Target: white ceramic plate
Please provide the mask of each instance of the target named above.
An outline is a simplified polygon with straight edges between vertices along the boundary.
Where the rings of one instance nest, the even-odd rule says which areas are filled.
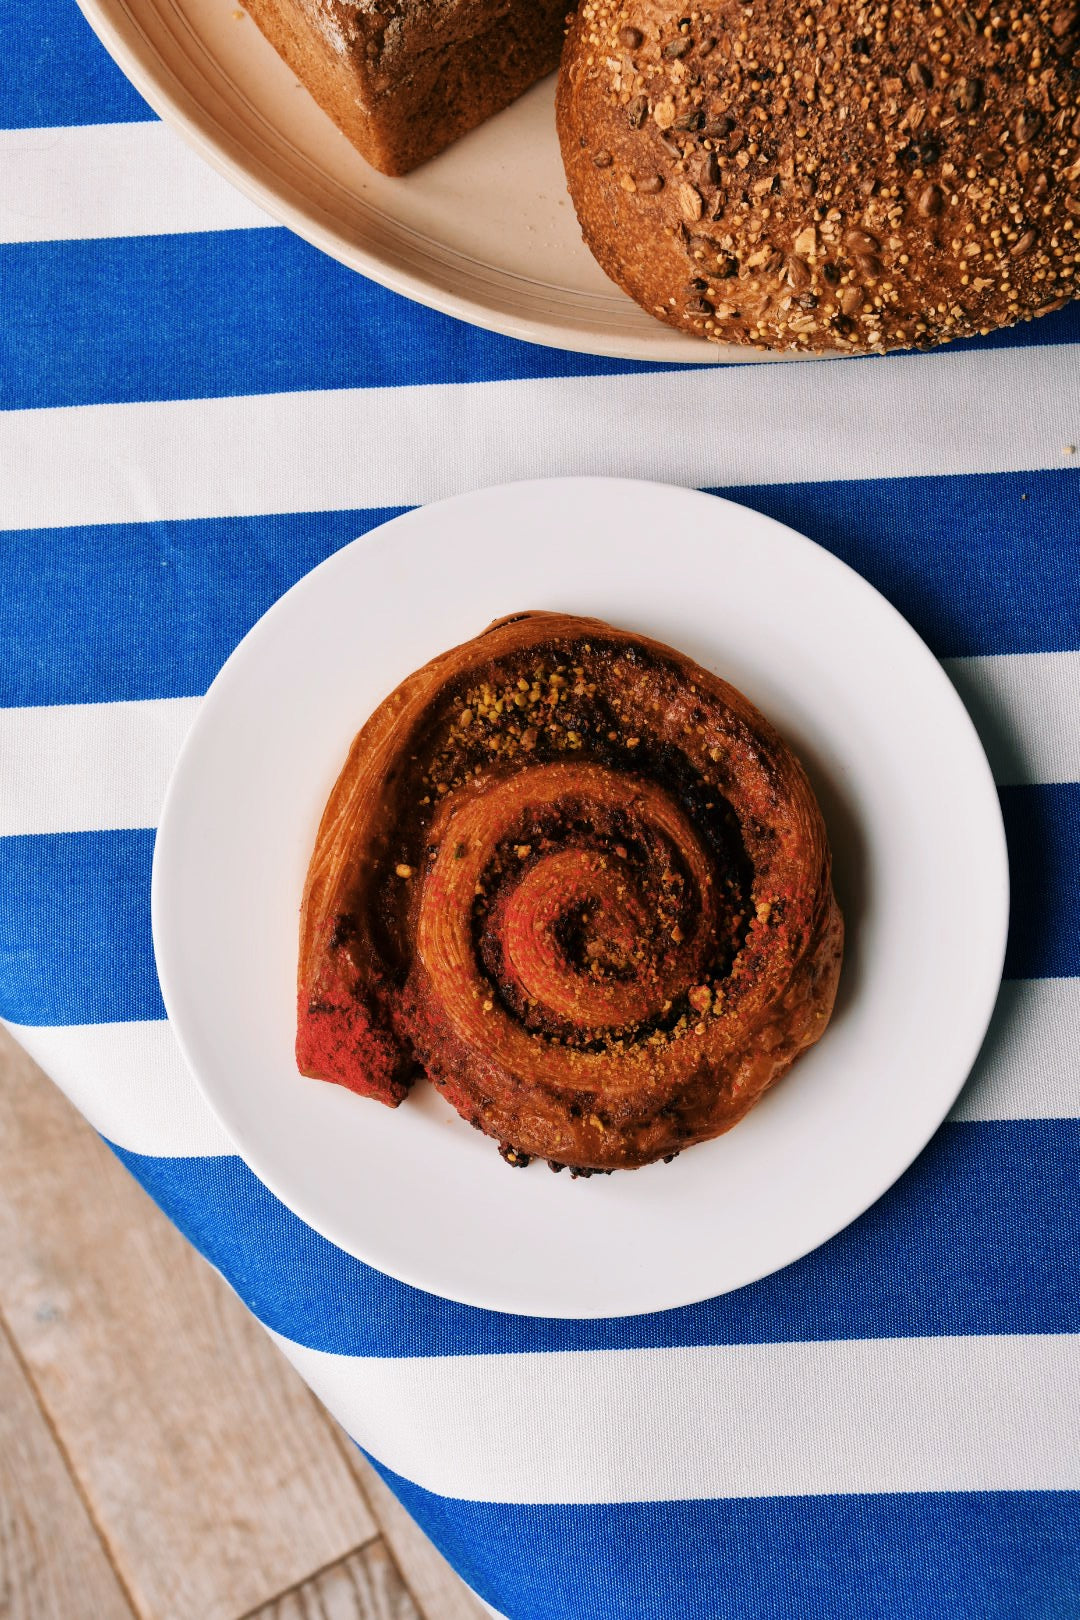
[[[864,1211],[911,1162],[946,1114],[973,1063],[989,1018],[1002,968],[1008,911],[1007,857],[996,791],[973,726],[944,673],[915,633],[862,578],[812,543],[749,509],[694,492],[634,481],[566,479],[498,487],[415,510],[345,548],[295,585],[248,634],[212,685],[181,755],[158,833],[153,879],[153,930],[164,997],[182,1048],[211,1105],[250,1166],[300,1216],[347,1251],[408,1282],[464,1302],[540,1315],[593,1316],[644,1311],[696,1301],[751,1281],[805,1254]],[[381,698],[414,668],[507,612],[540,607],[598,616],[673,644],[740,686],[783,731],[810,771],[827,820],[849,935],[837,1011],[824,1038],[733,1132],[668,1164],[586,1181],[554,1176],[541,1164],[514,1171],[423,1082],[397,1111],[298,1075],[293,1058],[298,903],[321,810],[355,732]]]
[[[568,196],[554,126],[552,77],[412,175],[394,180],[371,170],[302,88],[234,0],[78,0],[85,15],[110,53],[156,111],[180,130],[204,157],[282,223],[347,265],[409,297],[479,325],[534,342],[618,357],[660,361],[744,361],[771,358],[739,346],[720,347],[667,329],[642,311],[604,276],[583,244]]]

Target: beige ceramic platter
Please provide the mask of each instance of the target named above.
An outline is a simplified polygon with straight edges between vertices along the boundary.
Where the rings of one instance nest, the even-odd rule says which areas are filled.
[[[154,109],[180,131],[206,159],[283,224],[353,269],[411,298],[462,319],[528,341],[621,358],[665,362],[743,361],[764,358],[750,350],[712,345],[668,330],[640,310],[603,275],[582,242],[565,186],[553,119],[554,77],[544,81],[509,108],[409,177],[392,180],[369,168],[302,88],[233,0],[80,0],[83,11],[105,46]]]

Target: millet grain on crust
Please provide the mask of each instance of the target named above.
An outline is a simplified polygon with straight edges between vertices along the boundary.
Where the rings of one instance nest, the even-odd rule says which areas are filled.
[[[990,330],[1055,309],[1075,293],[1080,232],[1080,7],[1068,0],[1043,5],[849,0],[722,0],[678,6],[653,0],[584,0],[570,28],[558,90],[557,118],[568,184],[587,243],[608,275],[659,319],[704,338],[779,350],[856,352],[921,347]]]

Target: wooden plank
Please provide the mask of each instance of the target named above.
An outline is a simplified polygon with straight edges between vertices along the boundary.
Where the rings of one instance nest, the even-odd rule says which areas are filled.
[[[6,1335],[0,1329],[0,1617],[4,1620],[71,1620],[78,1615],[92,1615],[97,1620],[132,1620],[133,1614],[53,1436]]]
[[[490,1615],[439,1552],[348,1438],[339,1428],[338,1433],[351,1454],[349,1460],[355,1470],[385,1539],[405,1577],[425,1620],[490,1620]]]
[[[0,1307],[118,1571],[143,1620],[233,1620],[352,1551],[376,1533],[362,1493],[305,1387],[226,1285],[188,1246],[75,1111],[6,1037],[0,1047]]]
[[[422,1620],[397,1568],[381,1537],[250,1616],[244,1620]]]

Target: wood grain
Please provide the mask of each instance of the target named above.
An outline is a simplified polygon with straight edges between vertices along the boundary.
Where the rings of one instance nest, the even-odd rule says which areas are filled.
[[[84,1615],[100,1620],[132,1620],[133,1614],[47,1423],[4,1331],[0,1328],[0,1620],[68,1620]]]
[[[384,1542],[379,1539],[262,1608],[244,1620],[423,1620]],[[446,1620],[440,1613],[437,1620]]]
[[[426,1620],[490,1620],[490,1616],[357,1449],[342,1432],[337,1430],[352,1454],[350,1460],[385,1539],[393,1553]]]
[[[233,1620],[347,1555],[377,1533],[361,1489],[304,1386],[225,1284],[187,1245],[68,1103],[0,1030],[0,1306],[24,1363],[141,1620]],[[107,1598],[100,1610],[68,1606],[67,1617],[110,1615]]]

